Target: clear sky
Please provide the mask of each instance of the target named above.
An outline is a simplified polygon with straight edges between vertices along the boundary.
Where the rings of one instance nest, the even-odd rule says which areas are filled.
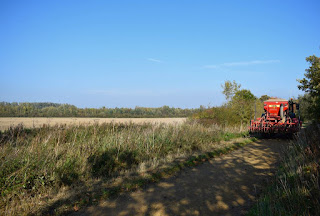
[[[297,88],[297,78],[302,78],[308,65],[304,58],[310,55],[320,55],[320,1],[275,1],[239,0],[229,1],[198,0],[124,1],[79,1],[23,1],[0,0],[0,101],[15,102],[53,102],[73,104],[80,107],[133,107],[137,106],[156,107],[166,105],[184,108],[191,108],[203,105],[221,105],[225,100],[221,92],[221,85],[226,80],[235,80],[258,97],[264,94],[285,98],[296,97],[302,93]]]

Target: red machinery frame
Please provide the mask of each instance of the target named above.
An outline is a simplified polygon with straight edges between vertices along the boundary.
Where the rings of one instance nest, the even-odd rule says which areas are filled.
[[[275,133],[288,134],[292,134],[299,131],[301,127],[302,123],[299,118],[295,118],[295,112],[299,106],[291,100],[289,101],[282,99],[274,98],[268,100],[264,102],[264,108],[265,112],[262,117],[255,120],[251,120],[250,128],[249,129],[251,133],[273,134]]]

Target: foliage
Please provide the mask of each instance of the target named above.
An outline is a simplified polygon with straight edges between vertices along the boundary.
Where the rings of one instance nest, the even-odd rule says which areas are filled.
[[[303,80],[298,80],[298,81],[301,85],[298,86],[299,89],[305,91],[305,92],[309,92],[311,96],[316,96],[320,95],[320,58],[319,58],[314,55],[306,58],[306,61],[310,63],[311,64],[309,68],[307,70],[306,68],[305,78],[301,79]]]
[[[137,157],[137,151],[122,150],[114,148],[112,148],[102,152],[98,151],[94,154],[88,157],[88,163],[90,166],[91,172],[94,177],[109,177],[116,171],[118,171],[122,169],[128,169],[132,167],[134,165],[138,164],[139,160]]]
[[[223,126],[233,126],[238,124],[238,122],[236,118],[234,118],[234,114],[232,110],[226,105],[222,105],[224,106],[217,107],[213,107],[202,111],[193,115],[193,118],[205,125],[209,125],[216,124]]]
[[[305,95],[301,95],[298,97],[298,101],[300,105],[300,115],[303,121],[311,121],[316,119],[317,107],[317,103],[320,103],[319,99],[318,97],[313,97],[308,93],[303,94]]]
[[[300,97],[301,101],[308,107],[305,113],[305,117],[309,119],[310,120],[315,120],[319,122],[320,122],[320,58],[319,58],[314,55],[306,58],[306,61],[310,63],[310,68],[306,69],[306,73],[304,74],[305,78],[297,81],[301,84],[297,86],[301,90],[306,91],[307,95]]]
[[[234,96],[230,102],[230,106],[234,112],[234,114],[239,120],[242,126],[242,123],[249,123],[252,118],[253,118],[254,112],[254,105],[256,98],[250,91],[251,90],[247,90],[243,89],[245,90],[240,90],[236,92]]]
[[[213,107],[199,112],[194,114],[193,117],[202,123],[208,125],[212,123],[227,126],[234,126],[239,125],[242,127],[243,124],[248,124],[254,116],[254,108],[257,101],[255,96],[248,90],[244,89],[240,90],[241,85],[236,83],[235,81],[231,82],[226,80],[224,85],[222,85],[223,89],[223,93],[224,93],[227,99],[231,99],[227,103],[219,107]]]
[[[264,193],[259,199],[255,206],[248,215],[319,215],[320,209],[320,141],[319,137],[320,131],[320,125],[316,125],[314,124],[305,129],[305,131],[298,135],[291,145],[288,146],[285,152],[286,153],[279,171],[276,175],[273,183]]]
[[[258,99],[262,102],[263,102],[271,98],[271,97],[267,95],[263,95]]]
[[[135,107],[134,109],[128,108],[106,108],[104,107],[96,109],[97,108],[77,108],[76,106],[67,104],[45,103],[15,103],[0,102],[0,117],[83,117],[120,118],[126,118],[130,117],[137,118],[143,117],[147,118],[156,117],[185,117],[190,116],[194,113],[200,109],[191,109],[171,108],[167,106],[156,108]]]
[[[221,86],[223,89],[223,93],[225,96],[227,100],[232,98],[240,88],[241,86],[241,84],[237,84],[234,79],[232,82],[228,80],[222,85]]]

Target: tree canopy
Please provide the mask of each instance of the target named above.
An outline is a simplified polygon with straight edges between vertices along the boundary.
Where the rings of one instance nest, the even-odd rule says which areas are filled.
[[[316,57],[318,56],[313,55],[306,58],[306,61],[310,63],[310,66],[307,70],[306,68],[306,73],[303,75],[306,77],[300,80],[299,78],[298,81],[300,84],[298,87],[299,89],[304,91],[310,93],[311,96],[319,96],[320,94],[320,58]]]
[[[306,72],[303,79],[298,79],[297,81],[301,84],[297,86],[301,90],[305,91],[307,93],[303,96],[300,96],[299,99],[300,103],[303,104],[302,108],[302,112],[303,116],[310,120],[315,120],[320,122],[320,58],[314,55],[313,55],[306,58],[306,61],[310,63],[310,67],[305,70]]]
[[[263,102],[271,98],[271,97],[267,95],[263,95],[258,99],[262,102]]]
[[[220,86],[223,88],[223,92],[222,92],[225,96],[227,100],[231,99],[236,93],[240,89],[241,85],[242,84],[237,84],[234,79],[232,82],[228,80],[222,85]]]

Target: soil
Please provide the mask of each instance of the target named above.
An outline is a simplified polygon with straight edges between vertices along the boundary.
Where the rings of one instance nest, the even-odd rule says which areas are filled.
[[[288,140],[278,139],[264,139],[247,145],[240,149],[223,156],[214,159],[192,168],[187,168],[180,172],[175,176],[165,179],[158,183],[148,185],[143,189],[130,193],[125,193],[114,199],[106,200],[96,206],[92,206],[74,213],[74,215],[177,215],[245,215],[261,192],[271,180],[283,153],[283,148],[290,143]]]

